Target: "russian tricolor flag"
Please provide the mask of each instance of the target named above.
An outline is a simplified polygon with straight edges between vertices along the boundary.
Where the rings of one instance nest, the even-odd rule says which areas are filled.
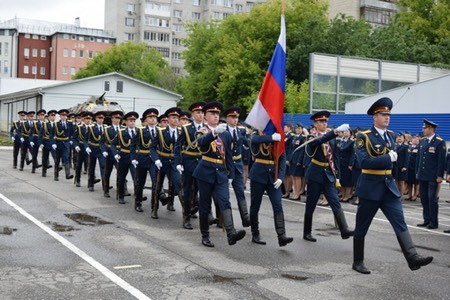
[[[277,131],[282,136],[280,144],[279,142],[278,155],[283,153],[285,148],[284,139],[285,137],[282,122],[283,118],[285,95],[286,54],[286,41],[285,16],[281,15],[281,24],[280,35],[268,70],[258,97],[255,103],[247,117],[245,122],[257,129],[264,131],[264,133],[270,135]]]

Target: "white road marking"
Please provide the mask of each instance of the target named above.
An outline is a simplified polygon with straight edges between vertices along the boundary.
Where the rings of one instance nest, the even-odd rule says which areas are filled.
[[[0,193],[0,198],[9,205],[16,210],[25,217],[47,233],[62,244],[71,251],[77,255],[88,263],[109,279],[113,282],[132,295],[137,299],[148,300],[152,299],[150,298],[115,274],[107,268],[98,262],[83,251],[67,240],[56,233],[48,227],[27,212],[4,195]]]
[[[140,265],[129,265],[127,266],[116,266],[112,268],[117,270],[121,269],[136,268],[143,267]]]

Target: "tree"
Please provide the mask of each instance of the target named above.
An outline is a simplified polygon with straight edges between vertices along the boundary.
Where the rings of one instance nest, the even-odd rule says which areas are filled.
[[[172,73],[170,67],[159,52],[153,49],[149,49],[144,43],[138,43],[127,42],[114,46],[106,51],[97,55],[89,61],[85,68],[79,71],[74,75],[73,79],[77,79],[89,77],[112,72],[119,72],[151,84],[157,85],[161,87],[173,90],[174,86],[175,78],[171,77],[173,81],[168,80],[168,72]]]

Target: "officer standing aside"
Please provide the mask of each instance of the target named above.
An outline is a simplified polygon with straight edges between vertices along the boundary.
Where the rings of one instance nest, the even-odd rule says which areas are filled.
[[[144,201],[143,191],[146,182],[147,174],[149,174],[152,182],[152,200],[156,195],[156,185],[157,169],[150,155],[150,147],[153,139],[157,132],[157,118],[159,111],[155,108],[150,108],[143,112],[142,118],[144,121],[145,127],[138,127],[135,142],[136,146],[131,153],[131,160],[136,169],[136,177],[134,190],[135,198],[135,210],[138,212],[143,212],[142,205],[142,201]]]
[[[116,136],[119,130],[123,128],[120,124],[123,116],[124,115],[122,111],[117,110],[110,113],[111,121],[112,125],[105,129],[105,133],[104,137],[100,142],[100,146],[102,154],[105,159],[104,179],[103,184],[103,190],[105,198],[110,198],[109,189],[110,191],[110,179],[113,168],[115,166],[117,171],[117,163],[111,150],[112,141]]]
[[[239,116],[241,112],[241,108],[236,106],[226,109],[223,114],[226,119],[227,125],[227,129],[230,133],[232,137],[232,142],[233,160],[235,167],[235,172],[232,185],[236,198],[243,227],[250,227],[250,219],[247,206],[247,203],[244,192],[243,165],[242,154],[243,144],[249,145],[246,136],[246,127],[238,126]]]
[[[418,154],[416,162],[416,172],[420,187],[420,198],[423,209],[423,223],[416,225],[420,227],[426,227],[429,229],[438,229],[438,192],[444,176],[446,160],[446,144],[444,140],[436,134],[437,123],[424,119],[423,132],[424,138],[420,141],[419,146]]]
[[[174,154],[176,168],[182,177],[182,184],[184,204],[183,211],[183,227],[189,230],[193,229],[190,218],[191,218],[191,210],[193,199],[198,191],[198,186],[193,174],[201,158],[201,154],[198,148],[198,143],[195,143],[195,135],[196,131],[205,126],[203,122],[204,117],[203,108],[206,103],[202,101],[199,101],[191,104],[189,108],[193,121],[190,123],[181,126],[181,133],[175,145]]]
[[[432,262],[433,257],[423,257],[417,253],[404,219],[400,193],[392,175],[393,164],[397,159],[397,153],[393,150],[395,146],[393,132],[386,129],[390,121],[390,115],[393,104],[390,98],[385,97],[376,101],[366,113],[373,116],[373,125],[369,130],[360,132],[357,137],[356,144],[356,154],[362,168],[362,172],[355,191],[359,197],[359,203],[356,215],[356,225],[354,235],[354,247],[353,270],[363,274],[370,274],[370,270],[364,265],[364,240],[370,225],[377,211],[381,209],[393,228],[410,269],[415,270]]]
[[[48,119],[43,125],[39,134],[40,144],[43,144],[42,155],[42,177],[47,177],[47,169],[50,168],[49,163],[49,154],[51,153],[55,164],[56,160],[56,155],[55,151],[52,146],[53,144],[55,131],[54,126],[55,128],[55,118],[57,111],[55,110],[49,110],[47,114],[48,115]]]
[[[25,120],[26,116],[26,112],[24,111],[20,111],[18,112],[19,118],[19,120],[13,121],[10,131],[10,138],[14,141],[13,148],[13,168],[16,169],[17,167],[18,157],[21,147],[21,142],[19,134],[20,128]]]
[[[338,171],[337,148],[335,140],[339,132],[349,131],[349,124],[343,124],[336,128],[327,132],[327,126],[330,113],[327,111],[319,111],[309,118],[314,121],[314,125],[317,131],[317,136],[306,146],[305,153],[311,158],[311,162],[306,171],[305,177],[308,185],[308,189],[304,219],[304,228],[303,239],[316,243],[316,238],[311,235],[313,214],[320,196],[322,192],[329,203],[335,217],[340,230],[342,239],[347,239],[353,235],[353,231],[349,230],[343,210],[339,201],[337,190],[337,180],[336,176]]]
[[[95,184],[101,181],[95,178],[95,171],[97,160],[99,165],[102,183],[103,185],[104,171],[104,167],[105,159],[100,148],[100,142],[103,137],[106,127],[103,123],[105,118],[105,112],[99,111],[94,114],[96,122],[89,126],[87,135],[85,137],[85,142],[86,152],[88,155],[89,164],[88,162],[88,190],[93,193]]]
[[[52,147],[56,153],[56,157],[54,175],[54,180],[57,181],[59,180],[59,165],[61,161],[65,169],[66,179],[71,179],[74,177],[70,173],[70,168],[69,153],[71,148],[70,141],[74,130],[72,122],[67,122],[67,116],[70,112],[66,109],[62,109],[58,111],[61,120],[55,123],[55,133],[53,142]]]
[[[207,247],[214,247],[209,235],[209,215],[211,211],[212,196],[216,199],[223,217],[223,222],[227,235],[229,245],[234,245],[246,235],[244,230],[236,231],[233,220],[228,187],[232,180],[235,173],[231,147],[232,143],[232,139],[231,135],[227,130],[227,124],[222,124],[218,125],[220,112],[224,109],[221,102],[212,102],[206,104],[203,109],[207,126],[199,130],[196,134],[202,158],[198,164],[193,175],[198,181],[200,197],[199,202],[199,217],[200,229],[202,237],[202,244]]]

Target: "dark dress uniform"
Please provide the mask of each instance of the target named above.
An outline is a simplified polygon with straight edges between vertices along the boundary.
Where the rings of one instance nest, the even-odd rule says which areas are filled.
[[[136,169],[135,187],[134,191],[135,195],[135,211],[142,212],[143,190],[146,182],[147,174],[149,174],[152,182],[152,198],[156,196],[157,167],[155,165],[151,157],[150,152],[151,143],[157,132],[157,128],[155,127],[146,126],[138,128],[135,142],[136,146],[135,151],[132,151],[131,156],[131,161],[136,160],[138,163]],[[142,119],[145,119],[149,116],[153,116],[157,117],[159,113],[157,109],[151,108],[146,110],[142,116]]]
[[[306,146],[306,155],[311,157],[311,162],[306,171],[305,177],[308,185],[308,189],[304,220],[304,226],[303,239],[314,242],[317,240],[311,235],[313,214],[320,196],[322,192],[329,203],[335,217],[343,239],[348,239],[354,232],[349,230],[343,210],[339,201],[336,185],[336,180],[337,169],[339,165],[338,160],[335,139],[337,135],[333,129],[331,131],[321,136],[318,136]],[[328,120],[330,113],[327,111],[321,111],[311,116],[311,120],[317,121],[322,120]]]
[[[20,171],[23,171],[25,160],[27,160],[27,166],[30,162],[32,162],[27,159],[28,152],[32,153],[32,148],[30,144],[30,134],[32,131],[32,127],[33,129],[34,122],[29,120],[26,120],[22,122],[18,132],[19,140],[22,141],[21,145],[20,166],[19,165]],[[28,114],[33,114],[36,112],[32,111],[27,113]]]
[[[105,133],[103,138],[100,142],[100,146],[102,154],[105,158],[104,177],[103,189],[104,193],[104,197],[110,198],[109,190],[110,188],[110,179],[113,168],[115,166],[117,171],[117,162],[111,149],[112,140],[116,137],[117,133],[124,127],[120,125],[115,126],[115,124],[105,128]],[[114,117],[123,117],[123,111],[115,111],[110,114],[111,118]]]
[[[229,132],[225,130],[216,136],[208,126],[196,132],[199,148],[202,154],[202,158],[192,175],[198,180],[199,191],[200,195],[199,202],[199,217],[200,229],[202,237],[202,244],[208,247],[213,247],[214,245],[209,238],[209,215],[211,211],[212,196],[216,199],[223,217],[223,224],[227,233],[228,241],[228,245],[233,245],[245,236],[245,230],[236,231],[234,226],[229,195],[229,180],[233,178],[235,174],[232,151],[231,147],[232,143],[232,138]],[[219,113],[224,108],[220,102],[212,102],[207,104],[203,108],[204,114],[213,113]]]
[[[90,149],[91,151],[88,156],[88,188],[90,192],[94,191],[94,184],[99,182],[101,180],[95,178],[95,171],[97,160],[98,162],[101,176],[102,186],[104,186],[103,178],[104,178],[105,159],[100,148],[100,142],[103,138],[106,128],[105,124],[100,125],[96,123],[89,125],[88,131],[85,137],[85,144],[86,150]],[[104,117],[105,114],[99,112],[93,115],[98,118],[99,115]]]
[[[395,180],[400,181],[406,181],[408,177],[408,168],[410,157],[410,150],[408,145],[406,144],[397,144],[395,147],[395,151],[397,152],[398,156],[397,160],[394,164],[394,170],[393,168],[394,173],[393,175]],[[402,169],[407,169],[403,172]]]
[[[355,154],[354,147],[354,140],[350,139],[341,139],[338,150],[339,156],[339,177],[340,183],[342,187],[352,187],[353,185],[352,176],[352,172],[349,168],[351,159]]]
[[[54,122],[50,121],[45,121],[40,131],[39,136],[40,144],[43,144],[41,162],[42,160],[42,177],[47,177],[47,170],[49,167],[49,154],[51,154],[55,163],[56,159],[56,155],[55,151],[52,147],[55,131],[54,126]],[[48,111],[48,115],[57,113],[55,109]]]
[[[20,126],[21,128],[23,120],[16,120],[18,121],[13,121],[13,122],[10,129],[10,138],[14,140],[13,143],[13,168],[17,168],[18,157],[21,147],[21,142],[19,134]],[[19,111],[18,114],[23,116],[27,113],[24,111]]]
[[[293,169],[292,174],[293,176],[300,177],[304,177],[305,173],[305,170],[303,162],[305,154],[305,147],[298,148],[305,143],[306,139],[305,135],[300,134],[298,136],[297,134],[293,140],[294,151],[292,152],[291,167]]]
[[[117,193],[116,197],[120,204],[125,204],[125,199],[124,201],[125,193],[126,178],[127,176],[129,170],[130,172],[134,183],[135,179],[135,168],[131,162],[131,158],[130,153],[134,151],[135,145],[136,128],[131,128],[125,127],[118,132],[111,142],[111,151],[113,156],[118,160],[117,171]],[[130,112],[125,114],[123,119],[126,120],[129,118],[133,118],[137,119],[139,117],[138,113],[134,112]]]
[[[400,197],[400,193],[392,176],[393,160],[395,160],[390,152],[394,147],[394,137],[392,131],[385,131],[385,137],[381,136],[373,126],[370,130],[364,131],[358,134],[356,143],[357,145],[356,151],[358,160],[362,169],[362,173],[360,177],[356,188],[356,192],[360,199],[356,216],[356,225],[354,235],[354,259],[352,268],[361,273],[368,274],[371,272],[364,266],[364,240],[372,220],[379,209],[381,209],[393,228],[405,257],[411,270],[416,270],[432,261],[432,257],[425,258],[417,254],[416,250],[412,241],[406,224],[404,218]],[[381,98],[372,105],[367,112],[370,116],[378,113],[385,114],[389,114],[392,107],[392,101],[388,98]]]
[[[274,156],[273,150],[275,146],[272,136],[263,134],[263,132],[255,130],[251,135],[250,140],[251,152],[254,158],[254,162],[249,173],[251,198],[250,216],[252,236],[252,242],[259,244],[267,244],[261,239],[259,229],[259,218],[258,218],[260,206],[262,201],[263,193],[266,192],[271,203],[274,217],[275,228],[278,238],[279,246],[284,246],[293,241],[293,237],[286,237],[285,228],[284,214],[281,201],[282,195],[281,188],[275,188],[274,184],[277,179],[283,180],[285,176],[286,158],[285,152],[278,158]],[[275,175],[275,160],[278,160],[278,173]]]
[[[30,144],[32,141],[33,145],[31,148],[32,150],[32,173],[35,173],[36,169],[42,166],[38,164],[38,158],[39,149],[41,144],[41,140],[39,139],[39,135],[42,127],[44,123],[44,121],[43,121],[39,119],[39,120],[34,121],[33,126],[30,133]],[[37,113],[37,115],[46,113],[46,111],[41,109]]]
[[[425,226],[430,229],[438,228],[438,195],[437,197],[438,184],[436,180],[439,177],[443,178],[446,164],[446,144],[444,140],[435,134],[430,141],[427,137],[424,138],[420,141],[418,154],[416,162],[416,172],[420,187],[420,198],[423,209],[423,216],[424,222],[417,226]],[[424,120],[425,126],[431,126],[435,128],[439,125],[427,120]]]
[[[55,123],[55,132],[53,144],[57,145],[56,146],[55,153],[56,153],[56,157],[54,173],[54,180],[57,181],[59,180],[59,166],[61,159],[64,166],[66,177],[66,179],[71,179],[74,177],[70,173],[70,167],[69,154],[71,145],[70,144],[70,140],[74,132],[73,123],[66,121],[64,125],[61,120]],[[65,113],[68,114],[68,109],[63,109],[57,112],[59,114]]]
[[[408,176],[407,183],[411,185],[414,185],[418,183],[417,177],[416,174],[416,162],[418,154],[419,146],[417,145],[412,145],[410,146],[409,147],[410,157],[408,165]]]
[[[86,152],[86,144],[85,140],[88,133],[88,127],[85,123],[79,124],[81,125],[76,125],[74,133],[72,140],[72,144],[76,154],[75,177],[75,185],[80,188],[81,172],[84,162],[88,159],[88,155]],[[88,116],[92,118],[92,113],[88,112],[83,114],[83,117],[88,117]],[[78,146],[80,151],[76,151]]]
[[[193,176],[194,171],[197,166],[199,161],[201,158],[201,153],[198,148],[198,143],[195,142],[195,132],[206,125],[202,124],[197,124],[193,121],[192,123],[181,126],[181,132],[176,142],[174,152],[175,166],[182,165],[183,167],[183,171],[181,181],[181,187],[183,190],[183,197],[184,201],[183,214],[184,218],[183,223],[183,227],[187,229],[192,229],[192,225],[190,219],[192,212],[192,203],[198,191],[198,187],[197,182]],[[188,109],[192,112],[203,109],[203,106],[207,103],[199,101],[192,104]]]

